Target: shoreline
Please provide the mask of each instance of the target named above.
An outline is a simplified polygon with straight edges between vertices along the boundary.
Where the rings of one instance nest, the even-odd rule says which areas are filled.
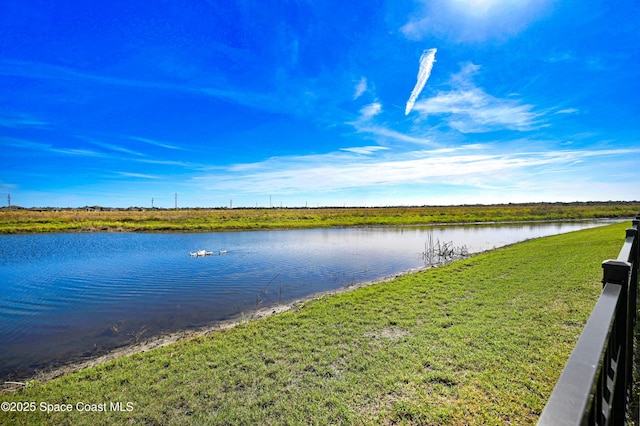
[[[177,233],[193,234],[204,233],[223,233],[273,231],[328,229],[357,228],[377,228],[404,227],[408,228],[450,226],[483,226],[504,225],[558,223],[597,221],[623,221],[632,220],[634,216],[605,216],[593,218],[538,219],[506,220],[502,221],[490,220],[485,221],[451,222],[400,223],[360,224],[351,225],[347,224],[338,224],[323,226],[316,225],[312,226],[253,227],[239,228],[199,229],[130,229],[119,227],[102,229],[88,228],[74,228],[58,230],[14,232],[5,232],[0,229],[0,236],[18,235],[63,234],[67,233],[72,234],[113,233],[168,234]]]
[[[46,371],[37,371],[33,374],[0,383],[0,394],[14,392],[29,386],[34,382],[42,384],[62,376],[90,368],[124,357],[145,352],[194,338],[211,335],[215,333],[227,330],[250,322],[259,320],[290,311],[303,309],[305,303],[311,301],[356,290],[368,286],[389,282],[404,276],[418,273],[450,263],[446,262],[408,270],[380,278],[347,285],[338,289],[323,291],[300,298],[237,314],[228,319],[216,321],[208,325],[191,330],[183,330],[155,336],[140,342],[123,345],[96,357],[80,361],[73,361]],[[469,257],[480,253],[475,253],[466,257]]]

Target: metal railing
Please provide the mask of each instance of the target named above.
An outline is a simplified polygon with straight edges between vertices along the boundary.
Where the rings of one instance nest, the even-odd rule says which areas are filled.
[[[603,291],[538,421],[538,426],[557,425],[624,425],[627,414],[627,406],[631,396],[633,364],[633,332],[636,320],[636,302],[637,298],[639,253],[638,234],[639,214],[632,223],[632,228],[626,229],[626,239],[617,259],[603,261]]]

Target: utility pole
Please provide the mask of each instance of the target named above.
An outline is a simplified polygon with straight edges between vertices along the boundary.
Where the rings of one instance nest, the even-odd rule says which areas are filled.
[[[233,207],[232,208],[233,204],[232,199],[230,199],[229,207],[230,206],[229,208],[232,209]]]
[[[151,206],[153,210],[154,207],[154,198],[152,198],[151,201]]]
[[[8,209],[11,210],[11,199],[10,194],[9,192],[7,196],[8,202]]]
[[[177,199],[178,201],[178,193],[175,193],[175,208],[177,211],[178,205],[177,203],[178,203]]]

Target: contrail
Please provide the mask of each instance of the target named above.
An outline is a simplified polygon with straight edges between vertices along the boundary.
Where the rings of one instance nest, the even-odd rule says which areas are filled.
[[[432,48],[424,51],[420,58],[420,64],[416,84],[411,93],[406,105],[405,115],[408,115],[411,111],[417,98],[423,89],[431,73],[432,68],[435,61],[436,48]]]

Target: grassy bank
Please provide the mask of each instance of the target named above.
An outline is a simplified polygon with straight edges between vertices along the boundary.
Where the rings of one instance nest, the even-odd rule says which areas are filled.
[[[56,211],[0,210],[0,234],[79,231],[83,232],[106,231],[195,231],[253,230],[375,225],[402,225],[510,221],[585,219],[609,217],[632,217],[640,210],[640,203],[590,203],[586,204],[547,204],[435,207],[344,208],[294,209],[212,209],[121,211],[97,211],[75,210]]]
[[[530,424],[535,423],[601,291],[601,261],[618,255],[628,223],[623,223],[525,242],[485,253],[445,266],[333,296],[308,301],[295,310],[143,353],[130,356],[13,393],[0,395],[1,401],[34,402],[35,412],[0,412],[0,424],[178,424]],[[72,404],[70,413],[40,411],[44,404]],[[78,412],[78,402],[93,404],[97,410],[105,403],[106,412]],[[111,402],[121,402],[132,411],[109,411]]]

